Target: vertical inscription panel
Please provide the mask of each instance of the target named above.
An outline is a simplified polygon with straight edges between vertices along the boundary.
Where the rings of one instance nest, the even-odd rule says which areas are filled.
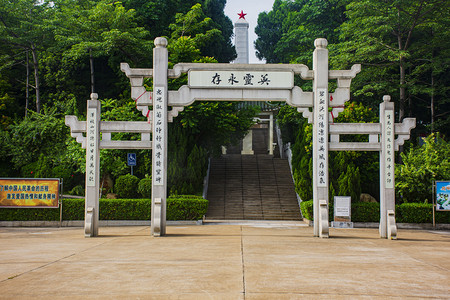
[[[96,186],[96,180],[95,171],[97,167],[96,165],[97,161],[96,157],[97,153],[96,148],[98,136],[97,108],[89,108],[87,114],[87,129],[86,127],[87,132],[86,136],[87,140],[86,151],[86,186]]]
[[[155,87],[154,95],[153,118],[153,149],[152,147],[153,155],[153,171],[154,185],[164,185],[164,176],[165,168],[164,164],[165,154],[165,140],[164,124],[167,122],[166,117],[167,117],[165,112],[164,105],[166,105],[165,96],[165,91],[164,87]]]
[[[385,164],[385,182],[386,188],[394,188],[394,163],[395,165],[394,156],[394,110],[385,110],[385,132],[383,133],[384,137],[384,142]]]
[[[317,176],[318,180],[317,182],[317,186],[322,187],[328,187],[328,176],[326,176],[328,168],[328,111],[326,103],[327,99],[327,90],[322,88],[323,89],[317,89],[316,102],[317,106],[316,110],[316,114],[314,124],[317,128],[316,132],[317,136],[317,147],[316,151],[318,152],[317,167]]]

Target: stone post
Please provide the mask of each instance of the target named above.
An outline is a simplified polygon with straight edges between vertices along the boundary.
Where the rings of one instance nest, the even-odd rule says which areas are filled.
[[[254,153],[252,146],[253,144],[253,130],[252,132],[251,128],[244,138],[242,142],[243,145],[242,146],[241,154],[244,155],[253,155]]]
[[[270,112],[269,123],[269,155],[273,155],[273,151],[274,149],[273,145],[274,139],[273,132],[274,128],[273,124],[274,124],[273,112]]]
[[[394,128],[395,124],[394,103],[390,102],[391,97],[386,94],[383,98],[384,102],[380,104],[380,113],[381,133],[380,170],[380,225],[379,230],[381,238],[388,238],[388,211],[391,212],[390,216],[395,220],[395,159],[394,155],[395,151],[394,146]],[[390,226],[396,226],[395,223]]]
[[[166,232],[166,210],[167,188],[167,150],[168,128],[167,121],[168,85],[167,81],[168,69],[168,60],[167,39],[159,37],[154,40],[155,47],[153,50],[153,124],[152,128],[153,132],[152,139],[152,193],[151,232],[153,236],[163,236]]]
[[[99,150],[100,136],[100,126],[101,104],[96,93],[91,93],[91,100],[87,100],[86,142],[86,175],[85,198],[85,237],[93,237],[98,236],[99,210],[100,176],[99,172],[100,166],[100,154]]]
[[[313,54],[313,70],[314,74],[313,85],[314,100],[313,139],[313,198],[314,220],[314,236],[328,237],[328,226],[319,226],[320,222],[328,222],[328,220],[321,220],[321,215],[327,218],[328,214],[321,214],[319,210],[319,202],[325,200],[328,208],[328,132],[329,128],[328,119],[328,108],[329,104],[328,97],[328,52],[326,39],[321,38],[314,41],[315,47]],[[320,232],[320,228],[324,229],[324,232]]]

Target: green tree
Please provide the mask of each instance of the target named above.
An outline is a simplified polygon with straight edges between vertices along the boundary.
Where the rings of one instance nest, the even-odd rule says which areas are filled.
[[[329,1],[315,0],[297,0],[293,1],[275,0],[272,11],[260,13],[257,27],[255,28],[258,38],[255,42],[258,58],[265,59],[269,63],[290,62],[308,64],[312,62],[311,54],[314,49],[314,40],[320,37],[327,38],[330,44],[338,41],[338,34],[336,30],[346,19],[345,14],[345,5],[350,1],[344,0],[333,0]]]
[[[342,42],[335,48],[339,49],[340,55],[338,59],[343,65],[348,66],[354,63],[361,63],[363,67],[363,72],[357,76],[355,81],[358,91],[356,95],[374,96],[379,100],[382,94],[389,94],[394,95],[393,99],[398,99],[399,121],[415,112],[419,112],[425,107],[418,101],[414,101],[411,84],[427,73],[418,70],[417,66],[425,64],[423,58],[429,61],[436,55],[445,54],[448,50],[443,53],[431,46],[437,46],[436,42],[443,44],[443,48],[448,48],[448,27],[441,33],[436,33],[436,29],[443,29],[439,23],[443,22],[448,24],[449,13],[448,2],[444,0],[427,1],[423,0],[380,1],[366,0],[362,1],[358,0],[350,3],[347,7],[347,15],[348,19],[340,28]],[[431,92],[436,98],[437,94],[433,91],[436,85],[431,83]],[[430,74],[424,80],[429,82],[433,80]],[[414,112],[414,106],[419,110]],[[439,39],[433,42],[434,37]],[[432,71],[433,76],[438,75]]]
[[[39,113],[41,109],[41,84],[39,60],[39,54],[48,46],[52,39],[52,34],[45,21],[48,17],[51,11],[51,6],[48,1],[26,0],[11,1],[9,0],[0,0],[0,43],[8,45],[5,55],[0,56],[1,62],[3,64],[9,65],[17,63],[17,60],[21,60],[26,54],[30,53],[33,67],[36,110]]]
[[[329,152],[329,165],[330,199],[335,195],[350,195],[353,201],[359,201],[360,194],[363,192],[376,196],[379,192],[378,181],[378,154],[373,152],[349,151]],[[302,117],[300,113],[296,112],[295,108],[281,108],[281,119],[282,129],[297,124],[299,125],[296,138],[292,148],[292,165],[294,176],[296,191],[303,200],[308,200],[312,199],[312,125],[307,123]],[[377,117],[371,109],[359,104],[353,102],[347,103],[345,109],[335,120],[336,123],[364,123],[377,121]],[[341,141],[352,142],[368,142],[368,136],[350,135],[341,137]]]
[[[410,148],[409,150],[401,154],[403,164],[396,165],[395,174],[396,199],[398,203],[407,202],[432,202],[433,181],[448,180],[450,177],[450,144],[441,138],[440,134],[432,134],[425,138],[423,145]]]

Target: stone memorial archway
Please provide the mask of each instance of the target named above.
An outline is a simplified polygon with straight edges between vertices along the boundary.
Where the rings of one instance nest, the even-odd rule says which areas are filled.
[[[380,237],[396,237],[393,160],[394,147],[398,148],[409,135],[409,131],[415,124],[415,119],[410,119],[401,124],[393,124],[393,104],[386,99],[380,110],[380,124],[330,124],[331,114],[335,117],[343,110],[343,106],[350,98],[350,82],[360,70],[360,65],[355,65],[349,70],[329,70],[327,43],[326,39],[316,39],[313,55],[313,70],[302,64],[222,64],[180,63],[168,70],[168,60],[167,39],[159,37],[155,39],[155,47],[153,51],[153,69],[130,68],[126,63],[121,63],[121,70],[129,77],[131,85],[131,97],[136,101],[136,106],[148,120],[149,126],[141,124],[140,131],[147,138],[147,130],[151,127],[152,171],[152,196],[151,231],[153,236],[163,236],[166,232],[167,167],[167,144],[168,128],[167,123],[172,121],[184,107],[201,100],[220,101],[284,101],[289,105],[297,108],[313,125],[313,191],[314,213],[314,236],[329,237],[328,218],[328,151],[355,150],[380,151],[381,196],[380,225]],[[88,192],[98,180],[98,157],[100,124],[98,107],[89,101],[88,112],[93,116],[86,121],[89,126],[66,122],[71,127],[72,133],[87,132],[87,138],[93,141],[87,149],[87,160],[97,161],[91,174],[86,173],[86,211],[85,228],[86,236],[96,236],[98,231],[98,192]],[[369,143],[339,143],[339,134],[369,134]],[[168,78],[178,78],[184,73],[188,73],[188,84],[175,91],[168,91]],[[313,92],[305,92],[299,87],[294,85],[294,75],[298,75],[304,80],[313,80]],[[147,91],[143,85],[144,78],[153,78],[153,91]],[[328,83],[330,79],[337,80],[337,87],[334,92],[329,94]],[[132,149],[139,149],[140,145],[133,145]],[[131,130],[124,124],[123,130]]]

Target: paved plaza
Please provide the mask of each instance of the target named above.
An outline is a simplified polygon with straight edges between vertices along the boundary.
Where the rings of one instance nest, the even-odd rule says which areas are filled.
[[[167,226],[167,237],[152,237],[149,226],[101,227],[97,238],[84,238],[83,228],[0,228],[0,299],[233,299],[384,299],[389,298],[450,299],[450,231],[438,231],[399,230],[398,241],[380,239],[377,229],[330,229],[331,239],[313,238],[313,228],[299,224],[267,224],[183,226],[185,225]]]

